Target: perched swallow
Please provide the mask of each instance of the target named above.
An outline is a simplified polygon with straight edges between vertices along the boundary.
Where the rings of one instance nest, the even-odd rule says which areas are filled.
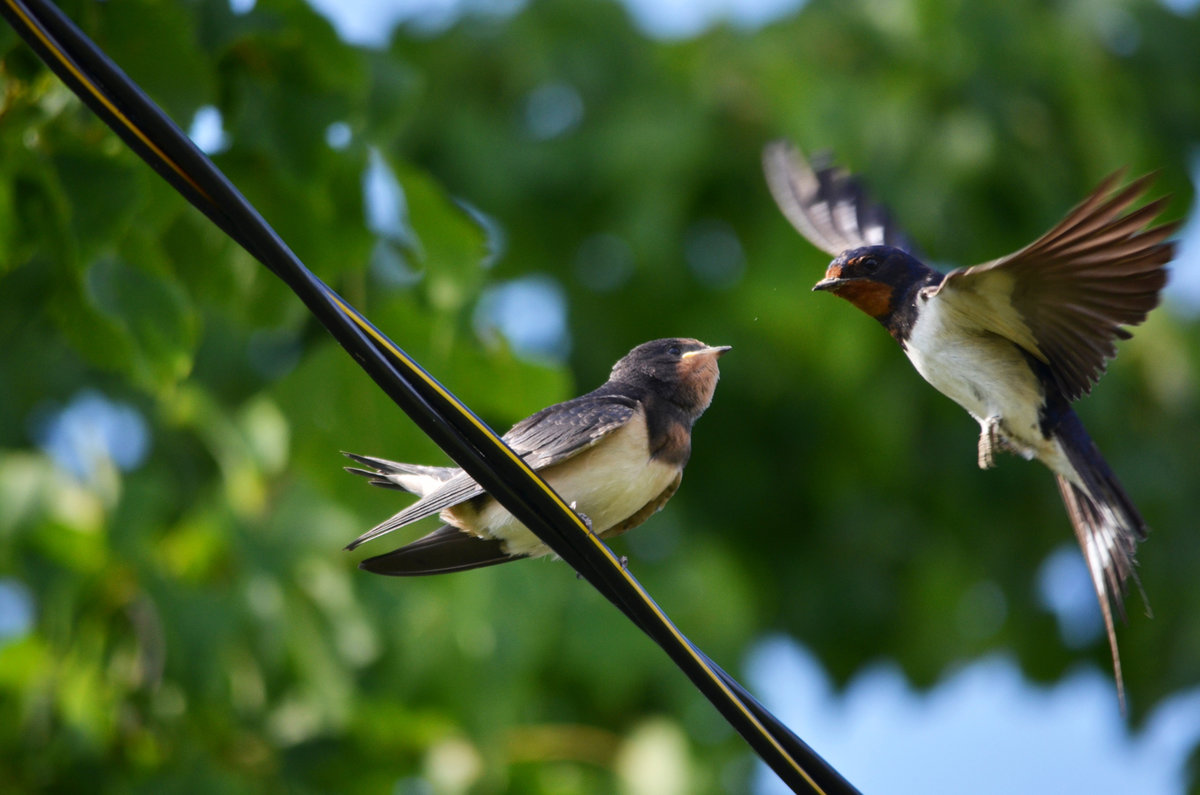
[[[641,344],[615,364],[605,385],[578,398],[550,406],[517,423],[502,439],[587,521],[592,531],[602,538],[614,537],[639,525],[664,506],[678,488],[690,454],[692,426],[711,403],[719,376],[717,361],[730,347],[711,347],[693,339],[668,338]],[[371,470],[346,466],[347,471],[370,478],[370,484],[414,493],[421,499],[350,543],[348,549],[439,512],[444,526],[397,550],[361,561],[360,568],[380,574],[407,576],[447,573],[549,554],[553,551],[490,496],[463,469],[404,464],[366,456],[346,454]]]
[[[1137,584],[1134,556],[1137,542],[1147,536],[1146,524],[1069,404],[1089,391],[1116,352],[1114,341],[1132,336],[1122,326],[1139,324],[1156,305],[1167,277],[1165,266],[1173,257],[1173,244],[1166,241],[1178,224],[1150,226],[1168,199],[1160,198],[1131,213],[1128,208],[1146,192],[1149,176],[1117,189],[1122,173],[1113,174],[1045,235],[1015,253],[987,263],[943,274],[921,262],[881,205],[873,204],[853,177],[835,167],[812,168],[792,146],[779,141],[764,149],[764,166],[769,187],[784,215],[812,244],[836,257],[813,289],[838,294],[881,323],[899,343],[916,369],[931,385],[966,409],[979,422],[978,465],[989,469],[998,449],[1042,461],[1054,474],[1090,571],[1106,625],[1120,703],[1124,709],[1124,691],[1112,607],[1124,618],[1123,597],[1129,577]]]

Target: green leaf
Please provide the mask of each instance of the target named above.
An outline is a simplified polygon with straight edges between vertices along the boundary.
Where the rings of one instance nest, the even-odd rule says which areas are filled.
[[[488,253],[486,231],[467,212],[454,202],[445,189],[424,172],[394,158],[385,158],[392,169],[402,190],[409,224],[416,234],[414,257],[428,270],[423,289],[436,310],[451,313],[459,311],[477,296],[482,287],[486,273],[483,266]]]
[[[187,129],[197,108],[211,102],[215,92],[212,71],[205,54],[198,45],[195,23],[187,3],[114,3],[100,16],[101,28],[95,35],[98,45],[119,55],[118,63],[183,129]]]
[[[175,283],[111,257],[95,261],[85,273],[83,294],[77,296],[73,290],[66,291],[64,304],[78,297],[72,312],[60,311],[57,319],[62,330],[74,339],[82,352],[99,365],[125,372],[145,388],[164,389],[190,373],[198,332],[197,321],[184,294]]]
[[[120,239],[129,225],[135,222],[135,212],[143,196],[143,182],[149,175],[146,166],[122,151],[112,154],[92,150],[77,152],[60,152],[54,158],[54,167],[63,189],[64,199],[69,204],[71,230],[77,240],[79,255],[85,261],[112,247],[113,241]]]

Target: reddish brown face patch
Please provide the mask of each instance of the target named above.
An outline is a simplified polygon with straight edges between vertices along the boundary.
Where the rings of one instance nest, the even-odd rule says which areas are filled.
[[[878,318],[887,314],[890,309],[892,294],[892,287],[885,283],[864,279],[853,279],[845,282],[834,288],[833,292],[856,306],[861,310],[872,317]]]
[[[842,274],[842,265],[834,261],[827,269],[825,276],[825,280],[841,278]]]
[[[689,356],[678,363],[678,372],[681,390],[686,392],[689,400],[694,401],[698,405],[707,407],[711,402],[719,376],[717,357],[712,354],[699,354]]]

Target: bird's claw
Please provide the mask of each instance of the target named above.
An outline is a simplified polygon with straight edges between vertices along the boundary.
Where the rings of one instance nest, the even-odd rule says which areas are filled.
[[[995,450],[1004,448],[1005,443],[1000,430],[999,417],[988,417],[984,423],[978,442],[978,466],[982,469],[991,469],[994,465]]]
[[[628,557],[623,555],[618,558],[618,561],[622,569],[623,570],[628,571]],[[576,571],[576,576],[577,580],[582,580],[584,576],[580,573]]]
[[[573,501],[568,505],[571,509],[580,519],[584,524],[589,532],[590,534],[593,530],[593,526],[592,522],[588,516],[577,508],[577,503]]]

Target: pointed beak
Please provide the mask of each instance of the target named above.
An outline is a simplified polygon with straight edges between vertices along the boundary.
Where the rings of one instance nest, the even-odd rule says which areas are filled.
[[[732,346],[709,346],[698,350],[685,352],[681,358],[684,359],[699,355],[711,355],[715,358],[719,358],[725,353],[730,350]]]
[[[818,282],[812,287],[812,291],[833,291],[844,284],[848,280],[841,278],[825,278]]]
[[[844,266],[840,257],[829,264],[823,278],[812,287],[812,291],[831,291],[835,292],[848,280],[843,277],[843,270]]]

